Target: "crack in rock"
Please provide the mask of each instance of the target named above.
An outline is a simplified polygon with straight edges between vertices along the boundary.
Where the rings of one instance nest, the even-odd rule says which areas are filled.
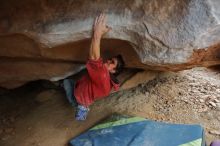
[[[156,37],[151,34],[150,33],[146,23],[144,21],[143,23],[144,27],[146,28],[147,36],[146,36],[149,40],[153,42],[157,45],[162,48],[166,48],[168,50],[171,48],[164,43],[164,42],[160,40]]]

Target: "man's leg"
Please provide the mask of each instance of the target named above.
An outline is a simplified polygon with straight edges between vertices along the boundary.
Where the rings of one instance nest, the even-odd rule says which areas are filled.
[[[71,79],[65,79],[63,82],[63,86],[66,93],[66,96],[68,100],[71,104],[72,106],[76,107],[76,111],[75,116],[76,120],[81,121],[82,121],[86,120],[89,110],[89,108],[82,105],[79,105],[76,100],[73,94],[74,90],[74,81]]]
[[[63,85],[66,95],[67,98],[70,104],[75,107],[77,106],[77,103],[75,98],[73,94],[74,90],[74,83],[75,85],[74,80],[70,79],[64,79],[63,81]]]

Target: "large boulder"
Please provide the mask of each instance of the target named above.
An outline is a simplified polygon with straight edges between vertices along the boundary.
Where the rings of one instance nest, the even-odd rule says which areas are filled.
[[[103,58],[106,58],[113,55],[123,54],[127,67],[149,69],[163,71],[175,71],[182,70],[198,66],[211,66],[220,64],[220,0],[119,0],[113,0],[109,1],[105,0],[82,0],[78,1],[70,0],[61,1],[57,0],[24,0],[20,1],[12,0],[0,1],[0,76],[0,87],[13,88],[19,86],[29,81],[41,79],[57,80],[78,72],[82,68],[87,58],[91,35],[91,30],[94,19],[101,11],[105,11],[108,18],[108,25],[112,27],[112,31],[107,34],[104,38],[101,45]]]

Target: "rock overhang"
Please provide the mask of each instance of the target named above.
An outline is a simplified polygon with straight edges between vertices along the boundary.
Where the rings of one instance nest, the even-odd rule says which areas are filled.
[[[182,70],[198,66],[210,66],[220,64],[220,26],[219,21],[220,15],[220,11],[217,6],[220,3],[216,0],[188,0],[184,1],[180,0],[169,0],[165,1],[161,0],[107,1],[89,1],[85,0],[79,1],[56,1],[36,0],[17,2],[12,0],[1,2],[0,17],[0,37],[1,73],[3,78],[0,84],[4,87],[10,88],[11,84],[18,82],[22,84],[28,81],[39,79],[47,79],[63,77],[72,73],[82,67],[86,60],[90,41],[92,24],[96,15],[105,9],[108,19],[108,25],[112,27],[112,31],[105,36],[102,42],[103,56],[107,57],[112,55],[121,54],[125,57],[127,67],[167,71],[175,71]],[[7,82],[10,84],[6,86]]]

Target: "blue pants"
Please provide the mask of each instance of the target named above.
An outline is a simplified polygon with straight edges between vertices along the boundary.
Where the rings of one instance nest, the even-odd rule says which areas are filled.
[[[76,107],[78,104],[75,97],[73,93],[74,93],[74,88],[75,84],[74,80],[70,79],[64,79],[63,83],[64,91],[65,89],[66,96],[70,104],[74,107]]]
[[[70,104],[74,107],[76,107],[76,112],[75,116],[76,120],[77,120],[81,121],[86,120],[88,114],[89,108],[82,105],[78,104],[76,99],[74,95],[74,90],[75,84],[74,80],[70,79],[64,79],[63,84],[64,89],[66,94],[66,96]]]

